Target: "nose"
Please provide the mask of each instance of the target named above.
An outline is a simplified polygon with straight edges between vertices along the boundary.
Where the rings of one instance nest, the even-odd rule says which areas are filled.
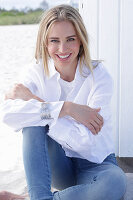
[[[60,52],[63,53],[67,51],[68,47],[69,46],[65,43],[67,42],[60,42],[59,49]]]

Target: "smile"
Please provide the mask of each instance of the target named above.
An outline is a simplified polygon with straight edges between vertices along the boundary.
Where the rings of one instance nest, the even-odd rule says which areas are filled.
[[[56,54],[58,57],[58,58],[62,59],[66,59],[70,57],[71,54],[64,55],[60,55]]]

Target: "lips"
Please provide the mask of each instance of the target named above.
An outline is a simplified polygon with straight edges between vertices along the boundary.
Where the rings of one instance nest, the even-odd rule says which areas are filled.
[[[64,55],[66,56],[57,55],[61,58],[65,58],[69,57],[70,53],[69,55]]]
[[[63,60],[67,60],[71,55],[71,53],[69,54],[62,55],[56,54],[56,55],[59,59]]]

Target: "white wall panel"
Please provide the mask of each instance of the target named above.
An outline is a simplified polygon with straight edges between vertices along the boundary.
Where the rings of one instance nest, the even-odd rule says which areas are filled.
[[[112,100],[113,120],[113,125],[114,129],[113,131],[114,135],[115,147],[117,155],[123,157],[133,157],[133,147],[132,143],[133,139],[133,124],[132,120],[133,106],[133,59],[133,14],[133,0],[109,0],[111,1],[103,0],[80,0],[79,6],[79,10],[83,18],[89,34],[91,42],[91,52],[92,58],[103,59],[105,65],[108,69],[112,76],[114,80],[114,95]]]
[[[115,145],[116,152],[118,155],[119,137],[119,88],[120,82],[119,75],[119,48],[119,11],[119,1],[117,0],[113,0],[109,1],[105,0],[100,0],[99,3],[99,58],[101,58],[105,61],[105,65],[108,69],[114,80],[114,95],[112,99],[112,103],[113,117],[112,116],[113,122],[113,130]]]
[[[79,7],[80,13],[83,17],[84,22],[87,28],[88,34],[90,39],[90,43],[89,43],[91,50],[91,54],[93,58],[97,58],[98,56],[98,50],[97,46],[98,36],[98,22],[96,13],[98,12],[98,5],[97,0],[81,0],[79,4]],[[89,5],[91,6],[88,6]]]
[[[120,102],[120,147],[119,145],[120,152],[120,156],[133,156],[133,0],[122,0],[121,11],[121,38],[120,55],[121,81]]]

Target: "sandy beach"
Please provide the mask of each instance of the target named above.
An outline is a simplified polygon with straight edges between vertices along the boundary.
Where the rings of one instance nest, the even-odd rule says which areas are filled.
[[[0,103],[3,101],[4,93],[12,87],[14,83],[19,82],[18,78],[17,78],[21,70],[22,69],[31,63],[34,59],[35,46],[38,27],[38,25],[19,25],[17,26],[0,26]],[[0,133],[0,191],[5,190],[18,194],[22,194],[26,193],[27,188],[26,187],[26,183],[24,171],[23,167],[22,152],[22,135],[21,131],[19,132],[15,132],[9,127],[4,124],[0,120],[0,128],[1,126]]]

